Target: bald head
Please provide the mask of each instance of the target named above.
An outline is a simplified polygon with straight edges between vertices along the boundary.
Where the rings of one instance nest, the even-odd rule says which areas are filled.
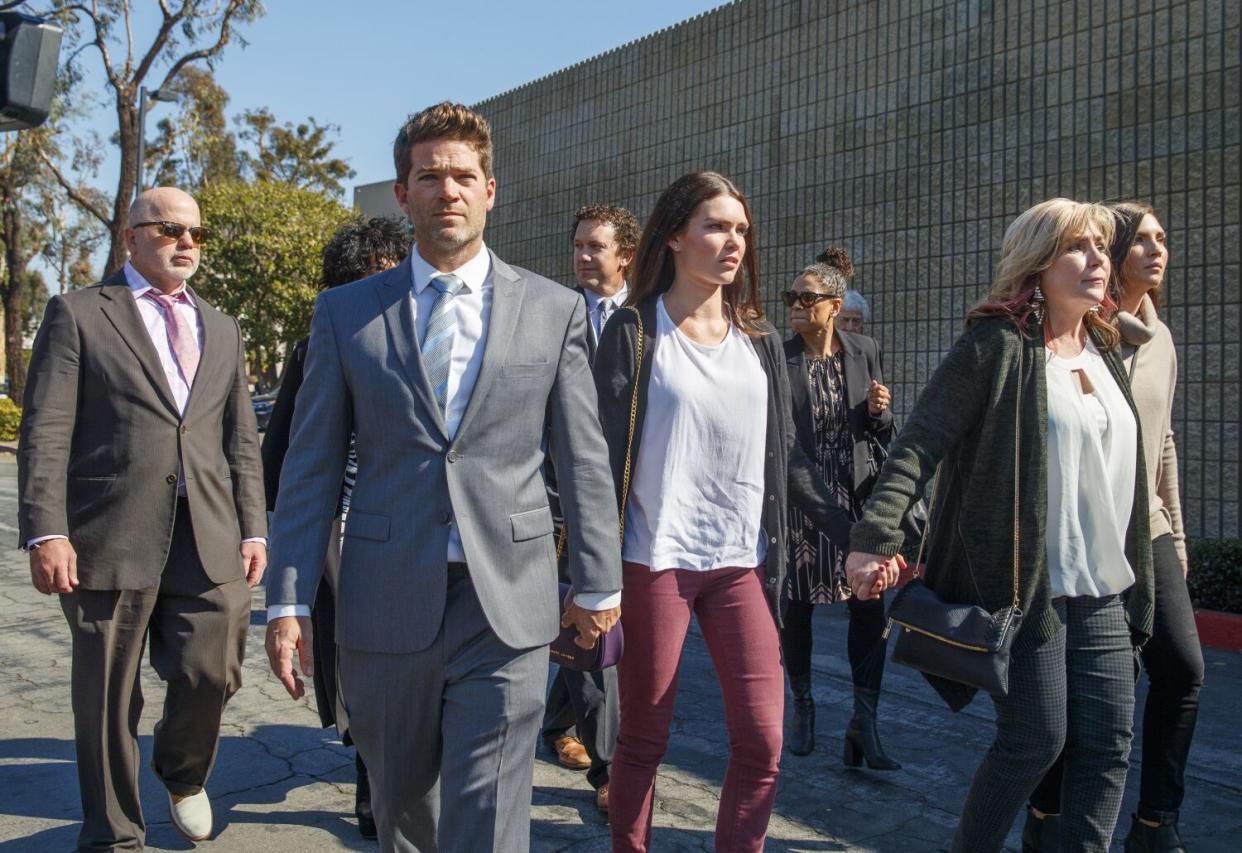
[[[197,270],[200,259],[200,248],[191,238],[188,228],[201,225],[199,208],[194,198],[182,190],[170,187],[158,187],[140,193],[131,206],[129,213],[130,226],[124,232],[132,266],[153,286],[165,292],[175,291]],[[141,223],[156,223],[169,222],[187,226],[187,230],[176,239],[163,235],[157,225]]]
[[[129,210],[129,223],[145,221],[169,219],[163,214],[174,209],[181,211],[192,209],[196,218],[194,222],[185,224],[200,224],[198,220],[198,207],[194,198],[182,190],[172,187],[156,187],[142,192],[136,197]]]

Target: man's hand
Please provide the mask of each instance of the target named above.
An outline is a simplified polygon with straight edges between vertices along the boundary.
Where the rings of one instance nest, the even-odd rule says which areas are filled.
[[[254,541],[250,542],[242,542],[240,546],[241,560],[248,587],[252,588],[260,582],[267,564],[266,545],[262,542]]]
[[[597,611],[586,609],[572,602],[566,608],[561,621],[562,627],[576,626],[579,636],[573,641],[583,649],[594,649],[599,637],[608,632],[619,620],[621,612],[620,607]]]
[[[32,583],[39,592],[46,595],[54,593],[70,593],[79,585],[76,552],[66,537],[46,540],[37,548],[29,552]]]
[[[295,700],[305,696],[305,684],[295,671],[293,663],[294,650],[297,650],[302,675],[308,678],[313,676],[314,668],[311,633],[312,629],[310,617],[289,616],[274,619],[268,623],[265,646],[272,671]]]
[[[877,381],[873,379],[868,389],[867,396],[870,414],[874,417],[878,417],[888,408],[891,403],[891,394],[888,388]]]
[[[847,555],[846,566],[847,580],[858,600],[866,600],[877,597],[885,590],[894,587],[898,582],[901,570],[906,567],[906,562],[900,554],[888,557],[860,552],[854,552]]]

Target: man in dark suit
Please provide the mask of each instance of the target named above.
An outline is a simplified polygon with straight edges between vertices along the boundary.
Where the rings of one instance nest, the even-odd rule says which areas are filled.
[[[212,817],[204,786],[214,761],[223,706],[239,687],[252,587],[259,582],[266,564],[264,496],[258,437],[246,380],[242,336],[237,321],[213,308],[189,287],[206,236],[194,198],[175,188],[158,188],[142,193],[132,205],[125,235],[131,261],[101,284],[51,298],[32,351],[19,444],[19,542],[29,551],[33,584],[41,593],[58,593],[72,636],[72,692],[78,772],[84,817],[79,850],[142,849],[146,829],[139,799],[137,726],[143,705],[138,671],[149,633],[151,663],[167,685],[163,714],[155,729],[152,767],[168,791],[173,824],[192,841],[210,837]]]
[[[615,667],[589,674],[560,667],[549,692],[542,733],[544,744],[556,755],[561,766],[586,771],[587,781],[596,789],[596,805],[604,814],[608,811],[610,767],[619,724],[619,710]],[[587,307],[591,360],[608,317],[624,304],[628,294],[627,275],[632,266],[640,232],[636,218],[628,209],[610,204],[590,204],[577,210],[571,235],[574,254],[575,290],[583,294]],[[547,471],[556,510],[554,471]]]
[[[447,101],[409,117],[394,142],[397,200],[414,225],[416,247],[400,266],[319,295],[273,522],[273,568],[267,588],[269,657],[276,674],[294,698],[305,690],[292,661],[297,650],[303,675],[313,671],[309,614],[322,570],[352,433],[356,435],[358,473],[345,529],[337,593],[336,634],[342,694],[350,713],[350,730],[369,770],[381,847],[384,851],[523,851],[528,850],[534,745],[542,715],[550,643],[563,625],[575,624],[582,646],[592,647],[620,616],[621,565],[615,516],[598,508],[617,505],[587,355],[588,330],[583,299],[552,281],[505,263],[482,242],[485,222],[495,197],[490,128],[482,115]],[[560,622],[552,517],[541,467],[549,437],[568,523],[569,570],[577,592]]]

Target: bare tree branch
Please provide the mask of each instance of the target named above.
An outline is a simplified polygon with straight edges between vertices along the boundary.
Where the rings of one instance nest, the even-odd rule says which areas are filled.
[[[220,53],[229,42],[232,35],[231,20],[244,4],[245,0],[229,0],[220,23],[220,32],[217,41],[209,47],[190,52],[174,62],[166,74],[160,88],[172,81],[183,67],[193,62],[209,59]]]
[[[36,150],[41,160],[49,170],[57,182],[66,192],[68,196],[84,210],[96,218],[107,227],[111,227],[111,217],[106,211],[102,209],[77,187],[68,180],[44,150],[41,146]]]
[[[169,36],[177,23],[181,20],[185,13],[184,6],[175,13],[165,12],[159,30],[152,40],[148,51],[142,58],[132,75],[131,79],[135,85],[142,82],[167,45]],[[160,88],[171,79],[171,75],[166,77]]]

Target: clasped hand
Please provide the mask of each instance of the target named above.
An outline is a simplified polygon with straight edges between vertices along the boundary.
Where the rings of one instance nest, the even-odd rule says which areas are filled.
[[[584,649],[591,649],[595,647],[599,637],[611,630],[620,618],[620,607],[596,611],[586,609],[574,603],[570,603],[566,607],[561,619],[562,627],[576,626],[578,635],[573,642]]]
[[[855,596],[862,601],[877,597],[885,590],[895,587],[900,577],[900,571],[906,567],[906,560],[899,554],[890,557],[860,552],[852,552],[846,558],[846,572],[847,580]]]

